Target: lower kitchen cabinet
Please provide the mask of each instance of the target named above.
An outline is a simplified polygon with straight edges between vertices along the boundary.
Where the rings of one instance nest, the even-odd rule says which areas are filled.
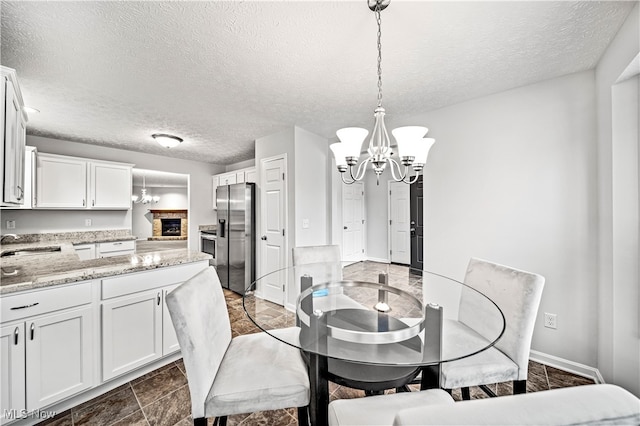
[[[103,380],[107,380],[125,373],[161,357],[162,353],[162,290],[154,290],[137,294],[120,297],[102,303],[102,328]]]
[[[163,322],[162,332],[163,331],[162,339],[163,343],[163,348],[162,352],[164,356],[180,350],[178,339],[166,304],[166,295],[178,286],[178,284],[163,288],[163,300],[162,304],[163,316],[162,318]]]
[[[25,342],[24,323],[0,327],[0,408],[0,424],[3,424],[22,414],[26,407],[25,374]]]
[[[150,271],[122,275],[102,280],[101,324],[102,332],[102,381],[110,380],[180,350],[174,328],[165,302],[166,294],[186,280],[208,266],[206,261]]]
[[[93,310],[91,304],[83,307],[59,311],[55,313],[27,318],[19,322],[2,326],[1,330],[0,373],[2,410],[0,423],[4,424],[31,411],[54,403],[94,386],[93,378],[94,352],[92,324]]]
[[[27,410],[34,410],[48,405],[87,389],[93,387],[93,353],[92,306],[87,306],[37,318],[26,322],[26,372]]]

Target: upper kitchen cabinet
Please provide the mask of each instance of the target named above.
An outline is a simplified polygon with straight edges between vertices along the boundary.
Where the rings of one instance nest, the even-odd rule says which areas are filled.
[[[37,159],[35,208],[44,209],[85,209],[108,210],[125,210],[131,208],[132,174],[132,164],[117,163],[51,154],[39,153]]]
[[[3,147],[0,157],[1,175],[3,179],[2,196],[2,206],[18,206],[24,203],[24,164],[27,116],[24,110],[24,105],[15,70],[0,66],[1,75],[2,99],[2,122],[0,126],[3,130]]]
[[[215,175],[212,178],[213,186],[213,209],[217,209],[217,204],[216,197],[217,187],[220,186],[230,185],[238,183],[256,183],[256,170],[254,166],[250,168],[242,169],[231,172]]]

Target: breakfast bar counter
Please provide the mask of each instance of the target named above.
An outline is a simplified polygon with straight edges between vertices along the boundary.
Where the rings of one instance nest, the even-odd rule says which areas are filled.
[[[135,240],[135,235],[104,232],[102,233],[68,233],[57,239],[51,236],[43,238],[25,237],[3,244],[0,253],[0,295],[6,295],[22,291],[107,277],[207,260],[212,257],[208,254],[186,249],[178,249],[149,252],[142,254],[130,254],[86,260],[80,260],[74,246],[91,243],[128,241]],[[17,252],[22,254],[10,255]]]

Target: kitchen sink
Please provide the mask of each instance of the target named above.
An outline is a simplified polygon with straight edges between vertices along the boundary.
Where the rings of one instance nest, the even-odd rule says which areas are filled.
[[[1,254],[0,257],[19,256],[28,256],[42,254],[48,254],[61,251],[60,245],[55,247],[49,247],[29,248],[12,251],[7,251]]]

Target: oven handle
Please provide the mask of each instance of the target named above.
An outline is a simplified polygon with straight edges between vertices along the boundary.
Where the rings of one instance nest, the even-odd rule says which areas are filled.
[[[201,239],[208,240],[216,240],[217,238],[216,236],[210,235],[201,235]]]

